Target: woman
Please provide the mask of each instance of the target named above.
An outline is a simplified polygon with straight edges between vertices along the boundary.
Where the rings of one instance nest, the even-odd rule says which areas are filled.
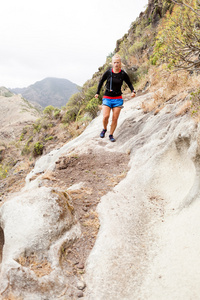
[[[124,80],[129,87],[131,91],[131,97],[135,97],[136,92],[135,92],[133,87],[130,81],[129,77],[125,71],[121,70],[121,57],[116,53],[112,58],[112,70],[107,70],[103,75],[99,83],[97,91],[95,98],[98,98],[100,91],[105,80],[107,80],[106,85],[106,90],[104,94],[102,103],[103,107],[103,129],[99,137],[104,138],[106,132],[111,110],[113,112],[109,138],[111,142],[115,142],[115,137],[114,139],[113,134],[116,128],[118,119],[121,109],[123,106],[123,102],[121,88]]]

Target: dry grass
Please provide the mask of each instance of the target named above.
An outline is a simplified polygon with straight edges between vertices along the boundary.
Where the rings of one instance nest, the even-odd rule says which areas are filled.
[[[43,180],[56,181],[56,179],[54,173],[51,171],[47,171],[42,177]]]
[[[109,177],[108,179],[110,183],[107,185],[110,186],[112,187],[117,185],[120,181],[126,177],[127,173],[128,172],[124,171],[120,174],[112,177]]]
[[[151,82],[150,90],[151,92],[155,92],[162,88],[166,95],[170,95],[178,92],[182,92],[188,89],[195,88],[199,86],[200,75],[191,75],[186,71],[181,71],[171,72],[166,69],[165,65],[162,65],[158,67],[152,66],[150,67],[149,72],[147,76],[147,80]],[[169,96],[166,97],[169,98]]]
[[[141,104],[141,108],[142,108],[144,113],[147,113],[155,109],[155,104],[154,100],[153,100],[146,102],[142,102]]]
[[[72,197],[73,201],[79,199],[77,200],[83,199],[88,197],[85,195],[91,195],[93,191],[92,189],[85,187],[81,187],[80,189],[72,190],[67,190],[68,195],[70,195]]]
[[[20,297],[13,296],[15,295],[11,292],[9,292],[9,294],[3,298],[1,299],[4,300],[24,300]]]
[[[60,215],[60,220],[67,218],[71,226],[73,223],[73,217],[75,213],[74,208],[72,204],[72,200],[68,192],[62,192],[54,190],[51,192],[57,195],[56,203],[60,206],[61,210]]]
[[[163,92],[162,91],[158,91],[154,93],[154,99],[147,102],[142,102],[141,104],[141,108],[142,108],[144,113],[146,113],[150,112],[154,110],[154,114],[157,114],[164,106],[165,101],[166,103],[166,98]]]
[[[192,103],[192,101],[190,100],[188,100],[183,103],[182,104],[177,110],[176,112],[176,116],[181,116],[185,114],[190,111]]]
[[[17,262],[23,266],[28,268],[33,271],[36,275],[38,277],[42,277],[46,275],[49,275],[52,271],[51,265],[47,260],[45,257],[41,262],[38,258],[36,254],[34,254],[28,257],[20,256],[17,260]]]
[[[85,216],[85,221],[83,222],[83,226],[88,227],[90,227],[90,229],[92,232],[92,236],[95,236],[96,237],[98,233],[100,225],[98,215],[96,211],[90,210]],[[84,232],[85,235],[87,235],[87,232]],[[90,233],[91,235],[91,232]]]
[[[80,135],[85,129],[88,124],[89,123],[85,122],[84,123],[80,121],[81,122],[75,121],[77,122],[73,122],[68,125],[67,130],[71,136],[72,137],[74,138]]]
[[[149,81],[151,83],[150,86],[149,91],[154,93],[153,100],[146,102],[141,103],[141,107],[145,114],[153,110],[156,115],[166,104],[166,102],[172,99],[176,96],[176,102],[184,99],[190,94],[192,90],[199,89],[200,75],[194,75],[196,74],[190,75],[188,72],[184,71],[169,72],[164,65],[157,67],[153,67],[155,66],[150,67],[148,75],[146,77],[146,81]],[[176,112],[177,116],[182,115],[186,113],[190,110],[191,104],[190,100],[182,104]]]

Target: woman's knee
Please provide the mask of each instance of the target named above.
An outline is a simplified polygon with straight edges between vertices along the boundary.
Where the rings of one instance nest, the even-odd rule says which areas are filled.
[[[108,121],[109,119],[109,115],[104,115],[103,117],[103,121]]]
[[[113,122],[117,122],[120,114],[121,108],[116,107],[118,108],[113,109],[113,114],[112,118]]]
[[[115,123],[118,121],[119,115],[113,115],[112,118],[112,122],[116,122]]]

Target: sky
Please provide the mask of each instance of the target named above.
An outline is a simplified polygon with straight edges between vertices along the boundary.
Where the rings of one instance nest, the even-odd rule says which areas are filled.
[[[67,79],[78,85],[82,86],[105,62],[108,55],[113,52],[116,46],[116,41],[124,36],[128,31],[132,23],[147,6],[149,0],[117,0],[113,1],[105,0],[47,0],[7,0],[2,2],[1,7],[0,26],[1,30],[0,41],[0,85],[9,88],[26,87],[47,77],[54,77]]]

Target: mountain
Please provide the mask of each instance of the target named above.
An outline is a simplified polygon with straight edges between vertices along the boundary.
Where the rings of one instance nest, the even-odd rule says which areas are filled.
[[[65,79],[49,77],[37,82],[36,83],[25,88],[19,88],[9,89],[13,92],[17,94],[21,94],[24,98],[31,102],[36,103],[43,107],[43,108],[49,105],[55,106],[61,108],[59,107],[65,106],[69,99],[72,95],[78,92],[78,86],[70,81],[66,79]]]

